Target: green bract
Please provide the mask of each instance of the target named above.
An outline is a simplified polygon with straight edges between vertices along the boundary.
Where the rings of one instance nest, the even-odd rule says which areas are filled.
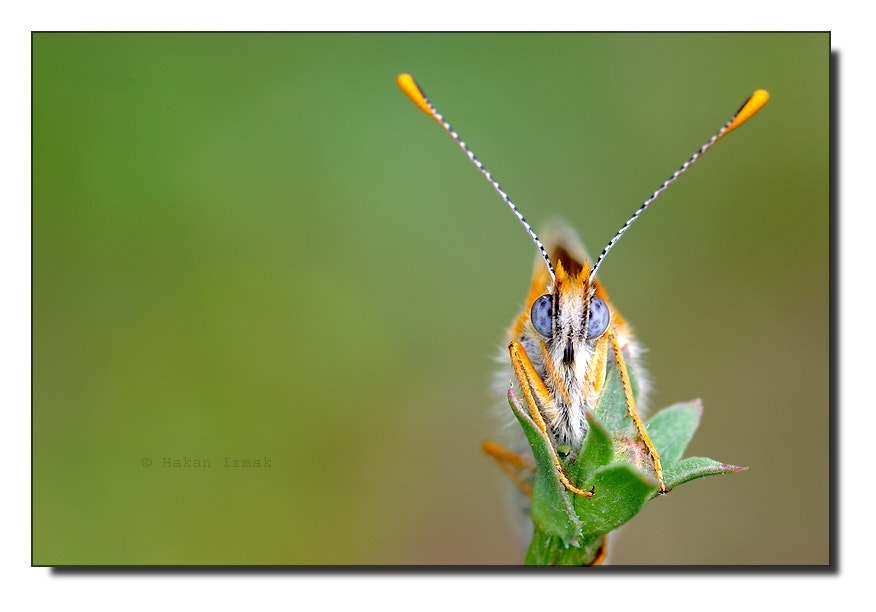
[[[531,508],[534,531],[525,562],[540,565],[587,565],[597,558],[604,536],[636,515],[658,492],[658,484],[647,451],[639,439],[628,415],[622,386],[616,368],[610,368],[604,391],[596,408],[586,414],[590,428],[579,450],[565,457],[564,471],[573,484],[584,490],[592,490],[594,496],[589,498],[571,493],[561,483],[550,450],[550,442],[533,422],[525,405],[518,401],[512,389],[509,393],[509,403],[532,448],[536,463]],[[703,410],[699,400],[673,405],[658,412],[646,424],[649,435],[661,459],[667,490],[698,477],[738,471],[743,468],[700,457],[681,458],[698,425]],[[634,394],[638,387],[633,379]]]

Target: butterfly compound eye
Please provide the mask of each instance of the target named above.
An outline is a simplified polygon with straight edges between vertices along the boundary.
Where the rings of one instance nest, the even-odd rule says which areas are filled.
[[[587,329],[587,338],[593,338],[598,337],[604,333],[608,326],[610,318],[609,310],[604,301],[599,298],[594,296],[590,302],[590,311]]]
[[[550,337],[552,332],[553,322],[553,301],[551,295],[543,295],[534,302],[530,313],[530,317],[533,325],[540,334],[546,337]]]

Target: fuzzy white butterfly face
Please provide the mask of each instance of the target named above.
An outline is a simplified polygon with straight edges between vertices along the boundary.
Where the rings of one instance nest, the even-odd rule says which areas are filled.
[[[537,262],[528,302],[529,308],[525,309],[509,332],[509,340],[520,341],[548,393],[541,399],[539,407],[558,446],[566,444],[577,450],[587,430],[585,410],[594,408],[599,399],[607,365],[612,359],[607,340],[609,326],[614,325],[617,336],[626,344],[632,341],[620,316],[614,316],[598,283],[590,280],[586,253],[573,232],[564,226],[549,231],[545,243],[556,268],[555,277],[552,281]]]

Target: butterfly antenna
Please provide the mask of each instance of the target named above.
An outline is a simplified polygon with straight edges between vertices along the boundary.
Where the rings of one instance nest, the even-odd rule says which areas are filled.
[[[620,229],[605,247],[597,259],[590,273],[589,280],[592,283],[596,276],[596,272],[607,254],[640,215],[674,182],[711,147],[720,139],[743,124],[764,106],[769,101],[769,93],[764,90],[757,90],[752,94],[729,121],[707,142],[695,153],[654,192],[635,212]]]
[[[437,110],[433,106],[419,86],[409,74],[402,74],[397,77],[397,83],[400,88],[414,103],[418,108],[438,122],[480,171],[501,197],[522,224],[532,240],[533,240],[546,264],[552,280],[555,280],[555,273],[546,250],[530,225],[490,173],[476,157],[473,153]]]

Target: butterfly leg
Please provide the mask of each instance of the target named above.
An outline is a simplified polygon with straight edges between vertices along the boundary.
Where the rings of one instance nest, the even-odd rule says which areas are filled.
[[[661,462],[658,454],[638,414],[627,367],[621,351],[617,336],[614,329],[610,327],[608,332],[624,391],[627,410],[640,437],[646,446],[653,461],[655,474],[659,484],[660,493],[665,493],[666,489]]]
[[[536,395],[543,406],[547,405],[551,400],[549,391],[535,369],[521,343],[517,341],[512,341],[509,346],[511,363],[523,393],[532,418],[536,426],[547,439],[553,461],[558,472],[559,479],[568,491],[586,497],[593,497],[593,492],[580,489],[571,483],[564,472],[556,450],[548,432],[547,426],[538,407]]]
[[[498,466],[517,486],[526,497],[531,498],[532,490],[532,478],[536,468],[532,460],[507,449],[491,441],[484,441],[482,445],[482,450],[495,461]]]

